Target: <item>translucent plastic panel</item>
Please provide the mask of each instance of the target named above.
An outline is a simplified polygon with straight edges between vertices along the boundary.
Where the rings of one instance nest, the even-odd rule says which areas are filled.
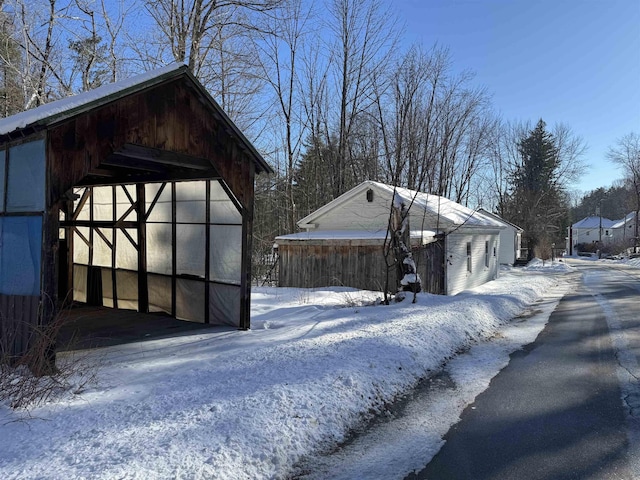
[[[205,274],[206,228],[204,225],[179,225],[177,229],[176,248],[177,274],[186,274],[198,276],[204,278]]]
[[[102,286],[102,296],[103,306],[110,307],[114,307],[113,296],[113,287],[112,270],[109,268],[101,268]]]
[[[40,285],[42,238],[42,218],[38,216],[31,217],[6,217],[1,219],[1,242],[0,293],[8,295],[40,295]]]
[[[89,238],[89,227],[78,227],[74,230],[73,247],[73,259],[74,263],[78,263],[87,265],[89,262],[89,246],[85,242],[82,237],[88,240]]]
[[[151,211],[148,218],[147,222],[172,222],[172,207],[171,203],[172,193],[171,184],[166,184],[157,202]],[[148,212],[155,197],[163,184],[146,184],[145,187],[146,212]]]
[[[210,225],[211,232],[210,255],[210,279],[212,280],[239,284],[241,277],[242,243],[242,227],[234,225]]]
[[[26,212],[43,211],[45,207],[45,144],[43,139],[13,147],[9,151],[9,160],[7,202],[6,211],[11,212]]]
[[[136,201],[136,189],[135,185],[121,185],[116,187],[116,211],[118,220],[131,208],[132,204],[129,198],[125,192],[125,189],[129,194],[129,195],[134,202]],[[137,221],[137,213],[134,208],[126,217],[122,219],[129,221]]]
[[[4,211],[5,207],[5,177],[6,155],[6,151],[2,150],[0,153],[0,211]]]
[[[149,312],[165,312],[171,314],[172,286],[170,277],[150,274],[147,276],[148,282]]]
[[[98,233],[99,230],[112,245],[113,241],[113,229],[95,229],[93,237],[93,265],[107,267],[112,267],[112,250],[102,237]]]
[[[119,268],[138,271],[138,254],[137,250],[134,246],[121,230],[117,230],[116,245],[116,268]],[[137,241],[137,231],[133,229],[126,229],[127,232],[134,241]]]
[[[93,187],[93,200],[94,220],[107,221],[113,220],[113,197],[112,193],[113,191],[112,187],[102,186],[104,187]]]
[[[204,223],[206,220],[206,182],[202,181],[194,181],[192,182],[180,182],[176,183],[176,219],[178,223]]]
[[[88,200],[83,207],[78,213],[77,220],[90,220],[90,204]],[[73,193],[79,197],[74,201],[74,211],[75,213],[78,209],[83,195],[87,188],[74,188]]]
[[[209,320],[211,324],[224,325],[239,326],[240,312],[240,287],[234,286],[211,283],[209,286],[210,297],[209,302]]]
[[[147,239],[147,268],[148,272],[172,275],[172,228],[171,224],[151,224],[146,225]]]
[[[81,302],[86,302],[87,288],[87,277],[88,267],[84,265],[80,265],[74,264],[73,269],[73,300]]]
[[[137,272],[117,271],[116,274],[117,294],[118,302],[118,308],[138,310],[138,295]]]
[[[211,223],[242,224],[242,218],[240,213],[221,185],[218,181],[211,182],[210,199],[210,219]]]
[[[204,308],[205,310],[204,293],[205,283],[200,281],[187,280],[178,278],[176,286],[176,317],[180,319],[196,322],[204,322]]]

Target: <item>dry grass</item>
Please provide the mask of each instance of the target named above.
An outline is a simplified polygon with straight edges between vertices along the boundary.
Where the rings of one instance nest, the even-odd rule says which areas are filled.
[[[67,320],[66,311],[61,311],[49,325],[32,329],[30,346],[22,355],[14,356],[1,347],[12,342],[0,342],[0,402],[16,410],[27,410],[52,400],[68,392],[80,393],[90,384],[95,382],[99,365],[87,362],[85,356],[69,354],[56,361],[55,347],[59,332]]]

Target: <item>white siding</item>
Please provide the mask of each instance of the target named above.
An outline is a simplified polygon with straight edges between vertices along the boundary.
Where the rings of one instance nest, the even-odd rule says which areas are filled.
[[[499,261],[500,264],[511,265],[515,262],[516,256],[516,250],[519,250],[517,242],[517,231],[512,227],[509,226],[500,232],[500,238]]]
[[[494,254],[494,247],[499,252],[500,244],[499,235],[495,234],[455,233],[448,235],[446,239],[447,268],[446,275],[446,294],[454,295],[464,290],[480,285],[496,278],[498,274],[498,258]],[[471,249],[472,271],[468,272],[467,265],[467,242],[471,242]],[[489,244],[489,267],[485,267],[485,244],[488,240]]]
[[[374,189],[373,202],[367,202],[366,190],[344,202],[340,207],[329,211],[314,220],[317,230],[355,230],[372,231],[385,230],[388,225],[391,204],[389,197]],[[451,223],[442,218],[438,220],[429,214],[424,218],[424,212],[418,207],[410,209],[410,230],[430,230],[447,228]]]
[[[316,220],[318,230],[353,230],[374,231],[385,229],[388,223],[390,204],[375,191],[372,203],[368,202],[366,196],[366,191],[364,191],[350,199],[338,208],[332,210],[323,215]]]

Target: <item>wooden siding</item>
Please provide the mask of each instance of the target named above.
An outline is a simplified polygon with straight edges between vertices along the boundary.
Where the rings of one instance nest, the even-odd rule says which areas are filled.
[[[279,250],[280,260],[278,285],[282,287],[314,288],[328,286],[347,286],[364,290],[383,291],[385,286],[387,269],[382,249],[382,242],[354,242],[337,241],[296,242],[279,242]],[[441,242],[435,242],[421,248],[413,250],[419,273],[423,281],[423,289],[429,293],[444,294],[444,249]],[[393,291],[396,284],[396,270],[392,267],[389,271],[389,285]]]
[[[28,296],[8,295],[0,294],[0,317],[2,320],[0,323],[0,358],[5,359],[24,354],[34,340],[38,325],[38,312],[40,300],[38,296]]]
[[[123,98],[50,128],[49,139],[50,184],[49,199],[50,204],[57,202],[68,189],[79,184],[88,177],[93,179],[85,184],[107,184],[136,183],[150,181],[222,177],[244,207],[253,203],[253,182],[256,168],[252,157],[239,146],[238,142],[228,131],[221,118],[202,103],[197,96],[197,92],[183,79],[177,79],[163,85]],[[100,164],[125,145],[138,145],[199,159],[207,159],[211,164],[211,170],[177,171],[170,176],[165,175],[161,178],[148,173],[135,177],[129,172],[123,177],[108,178]]]
[[[445,237],[435,242],[430,243],[420,248],[416,248],[412,249],[413,256],[416,263],[418,273],[421,278],[423,291],[434,294],[445,294],[445,245],[444,247]]]
[[[280,263],[278,286],[287,287],[312,288],[327,286],[348,286],[361,289],[382,291],[385,284],[386,269],[381,245],[340,245],[331,243],[321,244],[288,244],[280,243],[279,247]],[[395,276],[392,270],[389,275]]]

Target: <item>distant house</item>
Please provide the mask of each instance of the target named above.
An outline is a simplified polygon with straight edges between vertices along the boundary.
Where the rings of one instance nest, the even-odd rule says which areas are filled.
[[[603,244],[609,244],[613,242],[613,226],[617,223],[605,217],[595,216],[589,216],[573,224],[569,230],[569,235],[567,239],[567,251],[571,254],[577,253],[575,250],[576,245],[582,244],[595,243],[602,241]]]
[[[498,254],[499,263],[505,265],[513,265],[517,259],[521,257],[521,244],[523,229],[520,227],[505,220],[498,215],[481,208],[479,212],[503,224],[505,228],[500,233],[500,246]]]
[[[373,181],[365,181],[299,221],[297,225],[306,232],[276,237],[280,258],[279,285],[305,288],[334,285],[341,285],[372,290],[384,290],[387,269],[383,255],[383,251],[394,187]],[[500,245],[500,233],[505,227],[503,223],[445,198],[397,187],[396,192],[406,205],[410,205],[409,225],[412,248],[425,291],[440,294],[454,294],[494,279],[498,276],[498,252]],[[390,285],[396,285],[393,268],[390,272]]]
[[[626,246],[632,246],[635,242],[637,218],[636,212],[631,212],[622,219],[614,222],[611,228],[614,241],[618,244]]]

